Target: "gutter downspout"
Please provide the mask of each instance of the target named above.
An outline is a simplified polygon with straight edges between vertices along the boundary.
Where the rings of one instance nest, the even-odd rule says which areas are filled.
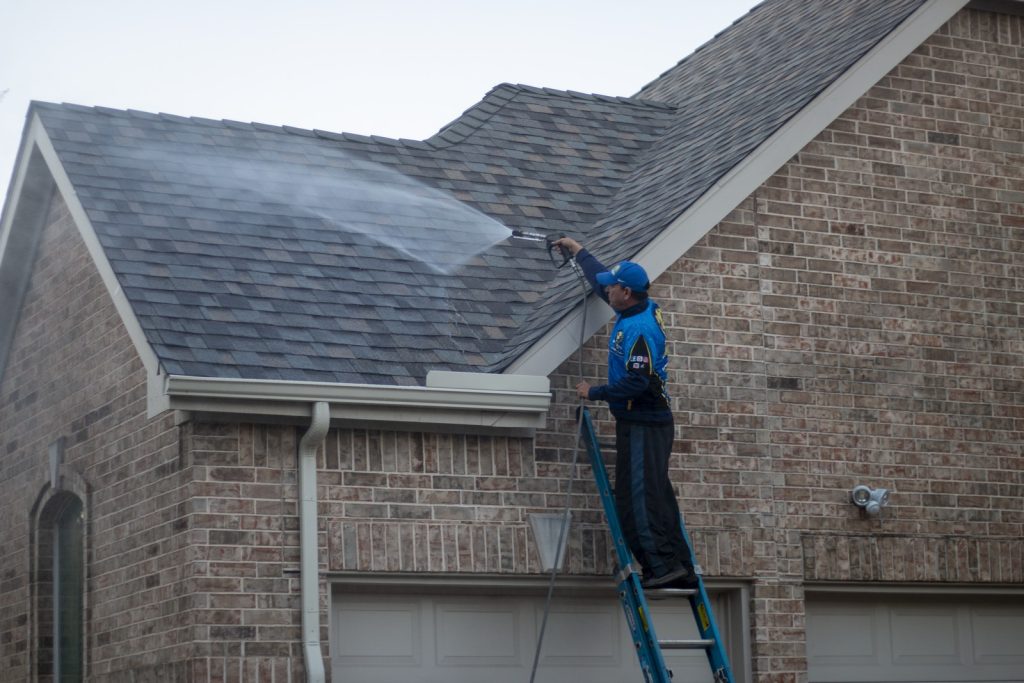
[[[329,402],[319,401],[313,404],[312,420],[309,428],[300,440],[299,455],[300,575],[302,622],[302,640],[307,683],[325,683],[325,674],[320,638],[319,578],[318,555],[317,473],[316,452],[327,433],[330,419]]]

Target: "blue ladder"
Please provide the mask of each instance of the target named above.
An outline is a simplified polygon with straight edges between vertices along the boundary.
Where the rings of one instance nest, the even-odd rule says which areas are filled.
[[[598,440],[587,408],[582,406],[581,433],[591,459],[592,469],[608,522],[617,554],[619,571],[616,577],[619,595],[646,683],[671,683],[672,674],[665,664],[661,649],[703,649],[706,653],[715,683],[734,683],[732,674],[699,569],[697,571],[698,587],[691,589],[651,589],[651,597],[688,597],[700,636],[697,640],[658,640],[655,631],[639,573],[633,569],[631,552],[625,542]],[[690,551],[695,570],[698,566],[692,555],[692,545],[681,517],[682,534]]]

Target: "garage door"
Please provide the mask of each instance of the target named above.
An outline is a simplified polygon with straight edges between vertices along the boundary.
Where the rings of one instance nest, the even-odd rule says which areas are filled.
[[[332,600],[331,653],[334,680],[350,683],[521,683],[528,682],[544,607],[543,597],[358,594],[335,593]],[[544,646],[536,680],[540,683],[636,683],[643,680],[629,637],[622,608],[614,596],[570,598],[555,596],[546,628]],[[686,600],[654,603],[652,607],[659,638],[696,638],[694,620]],[[676,679],[690,683],[711,683],[710,671],[703,651],[673,652],[666,660]]]
[[[941,682],[1009,681],[1024,682],[1024,598],[1011,596],[1004,597],[951,595],[867,597],[861,594],[850,596],[809,596],[807,603],[807,636],[809,679],[811,683],[869,682],[874,683],[920,681]]]

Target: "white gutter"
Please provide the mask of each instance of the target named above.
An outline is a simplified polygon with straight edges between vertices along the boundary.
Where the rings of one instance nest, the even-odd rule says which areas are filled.
[[[738,199],[746,198],[908,55],[962,8],[968,0],[932,0],[923,5],[870,50],[854,65],[834,81],[813,100],[703,194],[700,198],[632,259],[642,264],[653,280],[670,267],[737,206]],[[505,372],[548,375],[579,348],[579,335],[583,308],[577,307],[509,366]],[[597,297],[588,297],[585,335],[587,339],[606,325],[613,311]]]
[[[320,401],[313,404],[311,425],[301,439],[299,446],[300,540],[300,573],[303,649],[307,683],[323,683],[326,679],[320,640],[320,615],[317,496],[317,472],[316,453],[326,434],[330,423],[330,409],[328,403]]]
[[[376,422],[406,426],[443,425],[470,426],[487,429],[533,429],[543,426],[550,401],[550,384],[547,377],[433,371],[428,374],[425,386],[400,386],[169,376],[163,378],[163,393],[170,409],[206,413],[228,413],[244,415],[269,415],[300,418],[308,416],[309,404],[319,402],[330,403],[331,418],[340,423],[359,423]]]

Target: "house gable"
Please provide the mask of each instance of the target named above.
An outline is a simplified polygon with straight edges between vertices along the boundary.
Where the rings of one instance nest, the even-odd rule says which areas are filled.
[[[5,434],[17,433],[43,407],[50,412],[50,418],[59,421],[75,413],[70,404],[91,403],[90,412],[101,407],[91,402],[127,382],[131,387],[145,383],[128,377],[145,372],[145,368],[118,311],[66,204],[59,194],[54,194],[45,211],[25,286],[18,318],[12,334],[7,367],[2,379],[2,406],[11,412],[10,421],[3,430]],[[41,431],[57,435],[67,432],[55,423]]]
[[[6,375],[12,343],[19,321],[36,254],[37,245],[54,202],[58,201],[70,217],[128,333],[137,354],[150,376],[155,376],[158,370],[157,360],[127,299],[68,178],[38,117],[30,116],[25,131],[20,162],[0,224],[0,293],[9,303],[0,314],[0,381]]]
[[[159,611],[181,593],[181,582],[185,581],[184,528],[173,525],[183,498],[178,462],[177,430],[170,412],[154,420],[147,419],[146,370],[68,207],[56,192],[49,202],[39,230],[15,328],[11,336],[6,370],[0,382],[0,479],[3,489],[0,502],[4,610],[0,622],[4,637],[0,665],[6,676],[27,676],[36,659],[38,611],[32,611],[32,580],[34,502],[63,491],[73,491],[85,507],[89,629],[105,634],[88,653],[96,674],[103,670],[95,663],[123,645],[132,624],[145,620],[126,603],[127,594]],[[168,609],[171,621],[184,626],[188,610]],[[157,562],[167,570],[156,581],[148,564]],[[178,647],[180,631],[165,636],[167,648]]]

